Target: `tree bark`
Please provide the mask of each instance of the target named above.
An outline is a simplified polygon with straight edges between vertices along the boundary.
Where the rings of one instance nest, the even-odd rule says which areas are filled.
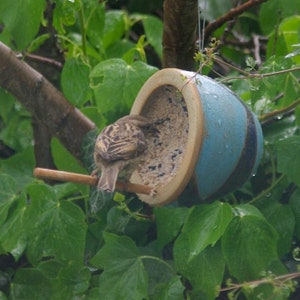
[[[197,12],[198,14],[197,0],[164,0],[164,19],[163,42],[163,68],[174,67],[187,70],[195,70],[196,66],[193,58],[195,53],[197,25]]]
[[[16,97],[36,119],[49,129],[49,131],[53,136],[57,137],[60,141],[74,156],[80,160],[81,156],[81,142],[86,133],[95,128],[95,124],[91,121],[65,99],[62,93],[55,88],[52,84],[39,73],[24,62],[19,60],[10,48],[0,42],[0,86]]]

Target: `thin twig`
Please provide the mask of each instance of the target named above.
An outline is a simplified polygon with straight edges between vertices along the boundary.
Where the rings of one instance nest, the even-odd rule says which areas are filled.
[[[279,184],[280,181],[285,178],[285,176],[283,173],[281,176],[272,183],[269,187],[264,190],[259,194],[255,197],[249,201],[248,202],[247,204],[251,204],[254,203],[262,198],[267,196],[274,188],[277,184]]]
[[[60,70],[62,69],[63,65],[62,63],[56,60],[46,57],[34,54],[28,53],[19,53],[15,55],[20,59],[26,58],[32,61],[36,61],[53,66]]]
[[[237,290],[246,286],[251,286],[255,287],[262,284],[267,283],[278,282],[282,283],[288,280],[296,279],[296,278],[300,277],[300,272],[295,272],[297,273],[293,273],[277,276],[278,277],[265,278],[258,280],[256,280],[239,284],[232,284],[231,286],[225,287],[220,289],[220,292],[230,291],[235,290]]]
[[[264,73],[250,73],[229,63],[228,63],[223,60],[218,58],[219,57],[214,56],[213,60],[230,68],[234,70],[243,75],[243,76],[228,77],[221,80],[221,82],[228,82],[232,80],[252,78],[256,78],[261,79],[267,77],[275,76],[278,75],[292,72],[300,70],[299,66],[288,69],[275,71],[274,72]]]
[[[34,168],[34,176],[41,179],[49,179],[59,181],[64,181],[90,185],[92,186],[96,186],[98,181],[98,177],[81,174],[62,171],[48,169],[40,168]],[[145,185],[135,184],[128,182],[116,182],[116,190],[140,194],[145,194],[149,195],[153,193],[153,188]]]
[[[290,112],[292,110],[300,104],[300,98],[299,98],[293,102],[289,105],[283,108],[275,110],[271,112],[264,114],[258,117],[260,122],[264,122],[268,120],[277,116],[280,116]]]
[[[267,1],[268,0],[249,0],[241,5],[231,9],[231,10],[219,18],[212,22],[208,24],[208,25],[205,29],[205,38],[208,39],[213,32],[217,29],[219,28],[225,23],[235,18],[251,8],[260,4]]]

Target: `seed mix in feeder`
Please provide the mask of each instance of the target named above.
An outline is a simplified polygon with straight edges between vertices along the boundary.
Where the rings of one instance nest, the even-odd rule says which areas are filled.
[[[147,137],[148,143],[148,148],[142,158],[137,170],[142,180],[143,184],[156,188],[166,185],[175,176],[183,158],[187,141],[189,128],[188,121],[188,113],[186,104],[180,91],[176,88],[170,85],[165,85],[156,89],[150,96],[142,111],[142,115],[152,120],[159,133],[156,135]]]

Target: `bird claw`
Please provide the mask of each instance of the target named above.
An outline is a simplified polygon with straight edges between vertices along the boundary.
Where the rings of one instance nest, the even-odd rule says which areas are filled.
[[[93,170],[90,175],[90,176],[95,177],[97,177],[98,171],[98,169]]]
[[[157,191],[153,188],[152,188],[149,194],[152,198],[153,197],[157,195]]]

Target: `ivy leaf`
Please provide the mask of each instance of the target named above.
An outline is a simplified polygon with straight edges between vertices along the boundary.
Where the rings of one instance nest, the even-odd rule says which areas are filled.
[[[285,54],[287,54],[293,51],[293,45],[295,45],[300,42],[299,41],[299,33],[300,17],[298,16],[292,16],[283,20],[279,26],[279,34],[282,33],[287,46],[288,53]],[[294,56],[290,58],[294,61],[294,62],[299,64],[300,60],[299,56]]]
[[[33,170],[35,163],[34,155],[33,151],[33,147],[30,147],[25,150],[16,154],[5,160],[0,161],[2,172],[6,173],[13,177],[17,185],[16,190],[22,190],[26,185],[31,183],[35,180],[33,176]]]
[[[91,71],[90,76],[93,83],[92,87],[94,91],[97,106],[99,111],[103,112],[104,116],[108,118],[110,122],[112,118],[118,118],[128,113],[132,105],[139,90],[145,82],[157,69],[140,61],[135,61],[132,65],[128,65],[123,59],[110,59],[102,62],[95,66],[95,68]]]
[[[160,248],[162,248],[167,244],[173,240],[178,234],[185,220],[189,210],[183,207],[177,208],[160,207],[158,208],[154,208],[154,211],[157,229],[157,243]]]
[[[92,265],[99,268],[103,268],[104,270],[100,277],[99,284],[99,288],[94,291],[97,295],[99,299],[107,299],[111,300],[116,299],[121,299],[125,294],[128,299],[148,299],[148,290],[147,275],[139,255],[139,250],[131,239],[125,236],[117,236],[117,235],[105,232],[104,235],[105,245],[95,256],[91,261]]]
[[[183,285],[179,276],[173,276],[168,282],[160,284],[159,288],[160,288],[159,292],[156,293],[152,299],[167,300],[181,300],[183,299],[184,289],[185,289]]]
[[[300,167],[300,157],[298,154],[300,150],[300,136],[294,136],[286,139],[282,140],[277,143],[277,151],[278,167],[278,171],[282,173],[287,175],[290,180],[299,186],[300,186],[300,175],[299,171]]]
[[[45,6],[45,0],[18,0],[14,1],[6,0],[0,0],[0,19],[5,24],[4,28],[11,33],[13,39],[16,45],[18,50],[24,50],[26,46],[30,43],[38,32],[42,18],[43,13]],[[22,16],[20,18],[20,11]],[[24,20],[28,20],[25,23]]]
[[[264,3],[260,6],[259,15],[259,20],[261,28],[264,34],[265,35],[269,35],[274,29],[278,23],[278,18],[279,18],[284,19],[289,16],[294,15],[294,12],[298,10],[299,5],[298,5],[297,1],[293,1],[288,4],[290,5],[286,5],[286,1],[284,0],[279,0],[275,1],[268,1]],[[273,16],[277,16],[279,17],[277,18]]]
[[[289,252],[291,246],[294,233],[295,225],[295,217],[292,208],[286,204],[284,205],[278,202],[272,201],[266,207],[263,212],[267,220],[274,228],[277,232],[279,237],[278,248],[278,253],[280,257],[281,257]]]
[[[42,299],[49,300],[53,299],[51,293],[51,285],[49,280],[43,275],[41,271],[33,268],[20,268],[14,275],[13,282],[11,285],[11,292],[10,299],[16,300],[21,299],[27,300],[32,299]]]
[[[93,2],[89,1],[88,3],[84,2],[83,5],[85,5],[85,10],[87,14],[85,15],[89,15],[89,21],[86,23],[87,27],[87,35],[91,44],[100,50],[102,46],[102,42],[101,39],[103,32],[105,21],[105,3],[95,2]]]
[[[27,233],[26,229],[28,226],[28,221],[27,217],[28,207],[26,201],[26,196],[23,192],[19,195],[15,195],[11,198],[6,199],[1,208],[1,215],[6,216],[6,220],[0,227],[0,248],[2,253],[10,252],[14,257],[16,261],[21,257],[27,244]],[[4,184],[2,184],[2,187],[7,186],[5,187],[13,186],[11,182],[4,178]]]
[[[76,21],[76,14],[79,9],[80,9],[80,5],[79,1],[56,0],[55,4],[56,4],[53,11],[53,24],[56,29],[59,33],[65,33],[64,25],[69,26],[73,25]]]
[[[272,264],[279,263],[277,252],[277,245],[278,235],[274,229],[264,218],[261,214],[257,214],[251,205],[242,205],[236,208],[239,212],[237,216],[232,219],[225,232],[222,238],[222,246],[224,257],[231,275],[237,278],[240,282],[252,280],[259,277],[262,271],[272,271],[271,266]]]
[[[212,204],[196,206],[192,208],[186,222],[183,227],[182,232],[176,241],[174,247],[174,257],[177,267],[180,271],[184,270],[189,262],[209,245],[214,245],[223,234],[232,217],[232,211],[230,205],[217,201]]]
[[[90,89],[89,86],[89,75],[90,71],[89,66],[85,63],[79,58],[71,58],[67,59],[64,65],[61,76],[61,84],[64,94],[69,101],[76,106],[80,106],[84,104],[88,97],[88,93]]]
[[[76,298],[76,295],[83,293],[88,289],[89,285],[89,281],[91,276],[91,272],[87,267],[82,265],[77,262],[68,263],[67,265],[62,264],[55,260],[50,260],[48,261],[42,262],[38,265],[37,269],[42,272],[43,275],[51,281],[52,291],[52,299],[72,299]]]
[[[290,200],[290,204],[294,215],[295,223],[295,231],[294,233],[297,238],[300,239],[300,189],[298,188],[292,195]]]
[[[218,295],[218,291],[223,279],[225,268],[225,263],[219,242],[213,247],[208,247],[203,250],[200,254],[193,258],[183,275],[188,279],[192,286],[192,296],[197,296],[202,295],[201,299],[214,300]]]
[[[0,174],[0,225],[2,225],[5,221],[7,217],[8,210],[17,197],[17,184],[13,177],[10,176],[6,174]]]
[[[25,229],[29,232],[29,239],[27,251],[27,255],[32,264],[35,265],[44,257],[54,256],[60,262],[73,261],[82,262],[84,253],[86,229],[85,217],[81,209],[72,203],[65,201],[59,202],[53,189],[46,185],[32,185],[28,187],[28,192],[31,202],[28,217],[32,224]]]
[[[119,40],[124,35],[125,31],[125,18],[126,16],[124,11],[118,10],[110,10],[112,11],[108,11],[105,15],[105,22],[104,26],[102,42],[103,42],[103,47],[106,48],[113,43]]]
[[[143,23],[147,39],[152,47],[153,47],[155,51],[161,60],[162,60],[162,43],[163,25],[162,21],[158,18],[153,16],[148,15],[143,18]]]

